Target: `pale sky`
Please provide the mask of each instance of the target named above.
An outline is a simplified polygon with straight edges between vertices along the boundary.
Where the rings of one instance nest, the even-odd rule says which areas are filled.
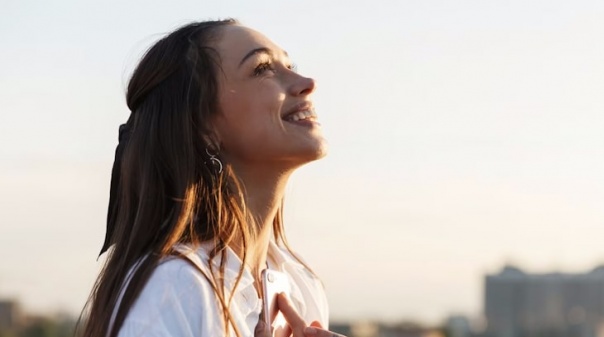
[[[286,225],[291,243],[323,279],[327,289],[333,318],[440,321],[453,312],[476,316],[482,311],[483,275],[499,271],[507,261],[529,271],[586,271],[604,262],[604,1],[455,0],[389,1],[139,1],[30,1],[2,0],[0,16],[0,251],[0,297],[19,298],[30,311],[63,309],[76,314],[81,309],[101,263],[95,259],[103,241],[110,174],[119,125],[129,117],[123,90],[141,53],[165,33],[188,21],[232,17],[266,34],[288,51],[301,72],[319,81],[314,101],[331,148],[328,158],[302,168],[290,182],[286,202]]]

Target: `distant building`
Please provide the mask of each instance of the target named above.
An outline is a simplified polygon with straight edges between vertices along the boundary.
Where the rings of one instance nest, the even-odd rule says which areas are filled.
[[[472,332],[471,328],[470,323],[467,317],[459,315],[453,315],[448,318],[445,323],[445,328],[448,333],[447,336],[450,337],[472,337]]]
[[[487,322],[486,337],[531,337],[536,336],[559,337],[604,337],[604,267],[599,267],[590,272],[582,274],[551,273],[547,274],[529,274],[511,266],[507,266],[498,274],[486,276],[485,295],[485,304],[484,309]]]
[[[19,304],[15,301],[9,300],[0,300],[0,330],[5,330],[14,329],[18,327],[22,324],[23,319]]]

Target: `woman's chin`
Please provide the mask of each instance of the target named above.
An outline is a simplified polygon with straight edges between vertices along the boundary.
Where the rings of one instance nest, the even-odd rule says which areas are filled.
[[[323,158],[327,155],[328,151],[327,145],[324,141],[321,144],[311,149],[307,149],[306,151],[298,153],[295,157],[294,156],[291,161],[293,168],[297,167],[302,166],[306,164]]]

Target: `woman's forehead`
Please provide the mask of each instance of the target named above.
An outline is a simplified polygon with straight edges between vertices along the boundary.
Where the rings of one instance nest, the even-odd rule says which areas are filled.
[[[250,51],[260,48],[265,48],[270,50],[275,54],[286,54],[282,49],[262,33],[247,27],[238,25],[231,26],[226,26],[222,28],[219,39],[216,44],[218,51],[221,56],[223,64],[233,64],[237,65]]]

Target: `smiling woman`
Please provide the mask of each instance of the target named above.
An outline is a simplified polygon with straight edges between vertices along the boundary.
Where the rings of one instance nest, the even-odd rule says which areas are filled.
[[[101,254],[108,250],[108,258],[90,296],[79,331],[84,336],[266,336],[272,335],[269,326],[260,322],[262,290],[260,275],[265,268],[283,273],[289,284],[289,296],[280,295],[276,303],[290,326],[283,335],[335,336],[327,330],[328,314],[325,294],[318,278],[287,245],[282,224],[282,202],[285,185],[296,167],[325,156],[325,145],[311,99],[315,86],[314,80],[296,73],[287,53],[263,35],[232,20],[191,23],[166,36],[149,49],[134,72],[128,87],[127,102],[132,114],[122,127],[112,177],[106,239]]]

